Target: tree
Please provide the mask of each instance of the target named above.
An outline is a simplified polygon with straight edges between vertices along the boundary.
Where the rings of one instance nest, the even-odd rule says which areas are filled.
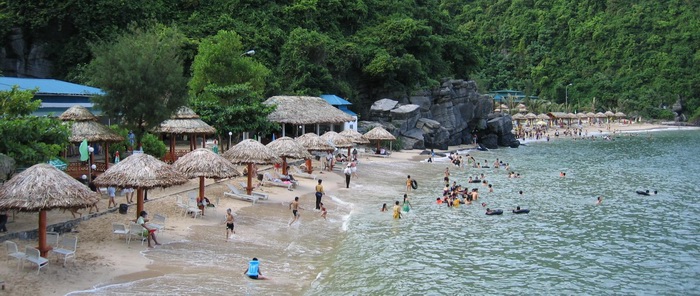
[[[37,117],[30,115],[33,111],[37,110],[41,101],[33,99],[35,91],[22,91],[14,86],[11,91],[0,91],[0,140],[0,152],[14,158],[19,167],[28,167],[34,164],[47,161],[56,156],[68,145],[68,128],[55,118],[45,117]]]
[[[265,81],[270,72],[266,67],[252,58],[244,55],[244,48],[237,33],[230,31],[219,31],[216,35],[202,40],[199,47],[199,51],[192,65],[192,78],[189,83],[192,109],[201,116],[202,120],[216,128],[220,144],[223,135],[229,132],[238,133],[248,131],[255,131],[266,133],[276,126],[267,120],[267,115],[274,111],[274,107],[262,104],[262,98],[265,88]]]
[[[160,26],[153,26],[147,29],[133,28],[128,32],[118,36],[113,42],[100,42],[91,46],[94,58],[86,68],[86,77],[90,77],[92,84],[103,89],[107,95],[92,98],[95,103],[108,117],[121,119],[121,124],[133,130],[140,146],[142,137],[148,130],[166,120],[180,107],[186,104],[186,90],[187,80],[183,75],[184,71],[180,51],[184,38],[176,29]]]

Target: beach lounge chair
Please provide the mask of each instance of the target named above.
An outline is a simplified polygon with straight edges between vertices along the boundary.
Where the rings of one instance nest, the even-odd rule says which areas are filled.
[[[166,217],[162,215],[156,213],[149,223],[150,226],[158,230],[159,233],[163,233],[165,228]]]
[[[295,166],[290,166],[293,172],[293,174],[295,177],[312,179],[315,180],[317,179],[317,175],[313,174],[310,174],[302,171],[299,167]]]
[[[290,182],[284,182],[279,179],[276,179],[272,177],[270,173],[266,173],[264,174],[263,175],[263,186],[271,186],[284,187],[291,191],[293,186],[294,186],[294,183]]]
[[[64,236],[56,247],[51,250],[51,252],[56,254],[59,256],[63,256],[63,266],[64,268],[67,260],[72,257],[74,261],[77,248],[77,241],[78,241],[77,237],[66,237]]]
[[[140,238],[141,239],[141,243],[143,246],[143,242],[148,238],[144,234],[145,229],[144,227],[140,225],[135,223],[131,223],[129,227],[129,230],[127,243],[130,244],[132,237]]]
[[[180,195],[176,195],[176,204],[183,212],[183,217],[186,213],[188,208],[188,204],[184,198]]]
[[[48,245],[52,247],[52,248],[57,246],[60,240],[60,236],[59,233],[55,232],[47,232],[46,237],[46,241]]]
[[[20,263],[24,260],[25,256],[26,256],[25,253],[18,251],[18,248],[16,243],[11,241],[7,241],[5,242],[7,249],[7,256],[8,256],[7,260],[8,262],[10,258],[14,258],[18,260],[16,268],[19,268]]]
[[[38,274],[41,268],[48,266],[49,260],[45,258],[40,256],[40,252],[39,250],[29,246],[25,246],[25,253],[26,255],[22,264],[22,268],[24,268],[24,261],[28,261],[37,265],[37,274]]]
[[[125,241],[129,240],[128,239],[129,232],[125,224],[121,223],[113,222],[112,225],[113,230],[113,234],[118,235],[116,236],[124,235],[125,237]]]
[[[199,208],[195,197],[190,196],[188,203],[188,206],[186,212],[185,210],[185,215],[189,213],[192,213],[194,219],[195,218],[196,219],[198,215],[200,215],[202,214],[202,210],[200,209]]]
[[[254,205],[260,197],[260,196],[255,194],[248,195],[244,192],[242,192],[237,188],[234,186],[230,184],[226,184],[228,187],[230,191],[226,192],[224,192],[224,196],[231,197],[237,199],[247,201],[251,201]]]
[[[271,176],[275,179],[279,179],[283,181],[284,182],[288,182],[286,181],[293,183],[292,187],[295,188],[298,186],[298,180],[294,179],[294,178],[295,177],[288,172],[289,176],[286,176],[276,172],[272,171],[271,173],[270,171]]]
[[[258,196],[260,200],[267,200],[269,196],[265,193],[252,191],[252,194]],[[237,184],[241,187],[240,188],[233,186],[243,194],[246,194],[246,186],[247,186],[245,182],[240,182]]]

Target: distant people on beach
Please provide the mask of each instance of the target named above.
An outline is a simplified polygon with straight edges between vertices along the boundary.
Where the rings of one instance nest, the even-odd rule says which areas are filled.
[[[267,278],[263,276],[262,272],[261,272],[259,264],[260,264],[259,260],[257,258],[253,258],[249,263],[248,267],[244,273],[245,276],[246,274],[249,278],[259,280],[263,280],[267,279]]]

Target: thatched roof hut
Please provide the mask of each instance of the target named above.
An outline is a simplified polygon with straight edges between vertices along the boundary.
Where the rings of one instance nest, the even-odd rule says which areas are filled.
[[[285,124],[301,125],[312,124],[338,124],[353,121],[353,117],[329,104],[327,101],[319,97],[299,96],[274,96],[267,99],[264,103],[270,105],[277,105],[276,110],[267,116],[270,121]]]
[[[99,119],[86,108],[80,105],[74,105],[62,113],[58,118],[63,121],[96,121]]]
[[[614,117],[615,115],[615,113],[609,110],[604,113],[607,117]]]
[[[6,176],[14,172],[15,168],[15,160],[12,158],[4,154],[0,153],[0,179],[4,180]]]
[[[351,139],[341,135],[333,131],[328,131],[322,135],[321,139],[325,140],[337,148],[350,148],[354,146],[354,144]]]
[[[535,119],[537,119],[537,115],[536,115],[533,113],[527,113],[525,116],[525,118],[530,120]]]
[[[282,174],[287,175],[287,165],[286,158],[306,159],[310,159],[312,156],[304,147],[293,139],[288,137],[281,137],[267,144],[266,146],[277,154],[282,160]]]
[[[80,143],[85,139],[89,142],[101,142],[112,143],[124,141],[124,137],[123,137],[112,130],[108,127],[96,121],[76,121],[71,123],[71,134],[68,140],[72,143]]]
[[[209,178],[228,178],[241,175],[236,169],[235,165],[223,157],[213,152],[209,149],[203,148],[198,148],[179,158],[171,165],[177,170],[184,174],[188,178],[204,177]]]
[[[322,139],[317,135],[313,133],[307,133],[294,139],[299,143],[307,150],[310,151],[333,151],[336,149],[326,141]]]
[[[396,137],[394,136],[381,126],[377,126],[363,135],[363,136],[369,140],[389,140],[391,141],[396,140]]]
[[[623,113],[621,112],[616,112],[615,115],[616,117],[623,118],[627,116]]]
[[[57,208],[73,208],[93,205],[99,201],[99,194],[92,191],[86,186],[49,164],[42,163],[33,166],[16,175],[0,187],[0,210],[18,210],[28,212],[39,212],[38,230],[39,242],[39,248],[41,256],[45,257],[50,248],[46,241],[46,226],[47,222],[46,211]]]
[[[143,189],[162,188],[183,184],[187,182],[187,177],[183,174],[167,164],[150,155],[142,153],[138,153],[128,157],[108,169],[93,181],[98,186],[104,187],[111,186],[119,188],[137,188],[137,209],[136,213],[137,217],[143,209]]]
[[[178,110],[171,118],[164,121],[157,127],[153,130],[157,133],[186,134],[212,134],[216,133],[216,129],[212,127],[200,119],[198,115],[190,108],[183,106],[178,109]]]
[[[599,112],[595,114],[595,117],[598,118],[607,118],[607,117],[604,113],[600,112]]]
[[[538,115],[537,114],[537,119],[544,120],[548,120],[550,119],[548,115],[543,113]]]
[[[280,162],[281,160],[275,152],[259,142],[252,139],[245,139],[240,142],[224,153],[223,156],[230,161],[236,164],[247,164],[247,193],[249,196],[252,192],[252,171],[253,173],[252,164],[271,164]]]
[[[338,133],[351,139],[354,143],[359,144],[368,144],[369,140],[365,138],[362,134],[356,131],[351,129],[348,129]]]
[[[525,118],[525,116],[521,114],[517,113],[519,114],[514,114],[512,117],[512,119],[517,121],[518,120],[524,120]]]

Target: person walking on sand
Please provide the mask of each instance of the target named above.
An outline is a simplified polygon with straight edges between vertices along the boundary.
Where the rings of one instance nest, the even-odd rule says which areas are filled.
[[[316,201],[315,208],[316,210],[320,210],[320,207],[322,196],[325,194],[321,178],[320,180],[319,178],[318,183],[315,187],[315,193]]]
[[[115,198],[116,192],[116,188],[111,186],[107,188],[107,190],[109,197],[108,208],[111,208],[112,206],[116,207],[116,202],[114,198]]]
[[[412,190],[412,180],[410,175],[407,176],[406,185],[406,193],[410,193]]]
[[[230,207],[227,211],[225,219],[226,227],[226,242],[230,239],[232,234],[235,234],[234,225],[234,215],[233,217]]]
[[[290,203],[290,205],[289,207],[292,211],[293,215],[293,219],[289,224],[290,227],[294,222],[298,220],[299,216],[299,212],[298,212],[301,208],[299,205],[299,197],[295,197],[294,201]]]
[[[351,164],[348,164],[345,168],[343,172],[344,172],[345,178],[346,188],[349,188],[350,181],[352,174]]]
[[[246,274],[249,278],[259,280],[263,280],[268,279],[262,275],[259,265],[259,262],[257,258],[253,258],[249,263],[248,267],[244,273],[245,276]]]
[[[401,217],[401,208],[399,204],[399,201],[395,201],[395,204],[393,208],[393,218],[396,219],[400,219]]]
[[[357,162],[356,158],[355,160],[351,162],[351,165],[352,177],[358,179],[356,178],[360,178],[359,177],[357,173]]]

